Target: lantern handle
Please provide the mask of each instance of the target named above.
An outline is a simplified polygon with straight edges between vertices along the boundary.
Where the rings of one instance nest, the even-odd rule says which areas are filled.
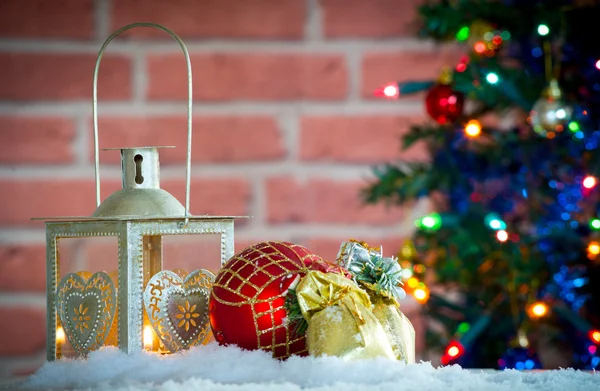
[[[101,203],[100,198],[99,152],[98,131],[97,98],[97,84],[100,61],[107,46],[114,38],[123,32],[136,27],[154,27],[166,32],[178,42],[185,56],[187,69],[188,83],[187,133],[187,150],[186,173],[186,187],[185,216],[184,227],[188,224],[189,220],[190,202],[190,187],[191,165],[192,129],[192,76],[191,63],[188,51],[183,41],[171,30],[161,25],[153,23],[141,22],[127,25],[112,33],[106,40],[99,51],[94,70],[93,89],[93,103],[92,110],[94,134],[95,169],[96,191],[96,202],[98,207]]]

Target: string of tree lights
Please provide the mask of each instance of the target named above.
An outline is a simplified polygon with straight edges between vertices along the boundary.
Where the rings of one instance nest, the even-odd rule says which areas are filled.
[[[600,291],[600,192],[596,181],[600,176],[600,46],[596,45],[592,27],[600,17],[600,2],[592,0],[567,1],[563,0],[444,0],[420,6],[420,36],[460,46],[465,54],[460,60],[441,70],[439,80],[402,80],[382,86],[374,94],[385,99],[401,99],[425,91],[425,108],[432,120],[412,128],[402,139],[404,149],[418,142],[426,145],[431,157],[429,162],[392,162],[374,170],[376,180],[364,191],[367,202],[389,202],[404,203],[427,196],[436,211],[418,220],[414,239],[415,255],[398,258],[422,268],[423,274],[409,276],[404,287],[419,286],[426,295],[418,294],[428,317],[427,344],[439,347],[444,364],[458,363],[465,367],[481,367],[525,369],[561,367],[592,369],[600,368]]]

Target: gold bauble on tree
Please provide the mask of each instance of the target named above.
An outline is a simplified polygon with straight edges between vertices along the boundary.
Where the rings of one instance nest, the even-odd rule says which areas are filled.
[[[557,132],[563,131],[566,125],[570,120],[574,109],[564,101],[562,92],[556,79],[552,79],[540,98],[534,105],[530,114],[530,121],[534,131],[543,137],[553,138]]]
[[[476,20],[468,27],[468,37],[467,42],[476,53],[490,57],[494,56],[500,47],[504,39],[501,31],[495,29],[493,25],[486,21],[482,20]]]
[[[489,22],[482,20],[478,19],[473,22],[469,27],[469,43],[472,45],[479,41],[484,41],[486,34],[492,33],[494,31],[494,27]]]

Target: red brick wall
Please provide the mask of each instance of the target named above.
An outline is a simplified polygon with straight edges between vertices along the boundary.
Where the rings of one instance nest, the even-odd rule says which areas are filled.
[[[424,78],[435,76],[441,66],[450,63],[454,54],[413,39],[416,0],[1,0],[0,5],[0,378],[28,372],[44,361],[45,287],[44,226],[29,219],[34,216],[89,215],[95,208],[91,116],[92,71],[98,49],[110,32],[130,22],[149,21],[163,24],[182,36],[190,50],[194,76],[194,122],[192,214],[238,214],[254,216],[236,229],[237,248],[262,240],[290,240],[304,244],[328,258],[334,257],[341,240],[356,236],[394,252],[409,233],[420,210],[361,205],[359,194],[372,165],[399,157],[424,159],[421,147],[400,153],[399,137],[410,124],[424,119],[421,95],[390,103],[372,99],[373,89],[398,78]],[[159,30],[143,28],[130,31],[110,45],[101,65],[99,83],[101,148],[149,144],[178,146],[161,154],[163,186],[182,200],[184,188],[186,81],[183,57],[176,43]],[[104,197],[119,187],[118,153],[101,152]],[[79,257],[94,257],[93,251],[80,251]]]

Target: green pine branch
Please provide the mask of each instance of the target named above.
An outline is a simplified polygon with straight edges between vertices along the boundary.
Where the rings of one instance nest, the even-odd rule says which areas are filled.
[[[284,308],[286,311],[286,317],[288,324],[292,325],[292,327],[296,335],[300,336],[305,334],[308,327],[308,323],[302,314],[295,289],[289,288],[285,299]]]
[[[372,183],[369,187],[364,190],[363,195],[367,203],[374,203],[381,200],[385,200],[402,203],[420,196],[424,191],[425,188],[427,192],[435,185],[431,181],[430,168],[429,164],[416,163],[407,163],[402,166],[390,165],[375,169],[374,173],[377,178],[377,182]]]
[[[531,34],[531,26],[542,21],[550,26],[558,28],[563,22],[563,15],[566,10],[562,1],[558,0],[545,0],[542,6],[527,1],[515,2],[517,4],[507,4],[501,1],[479,0],[444,0],[437,2],[429,2],[417,8],[423,21],[418,35],[424,37],[433,38],[441,41],[454,40],[456,32],[463,26],[469,26],[475,21],[485,21],[509,31],[516,38],[526,37]]]

